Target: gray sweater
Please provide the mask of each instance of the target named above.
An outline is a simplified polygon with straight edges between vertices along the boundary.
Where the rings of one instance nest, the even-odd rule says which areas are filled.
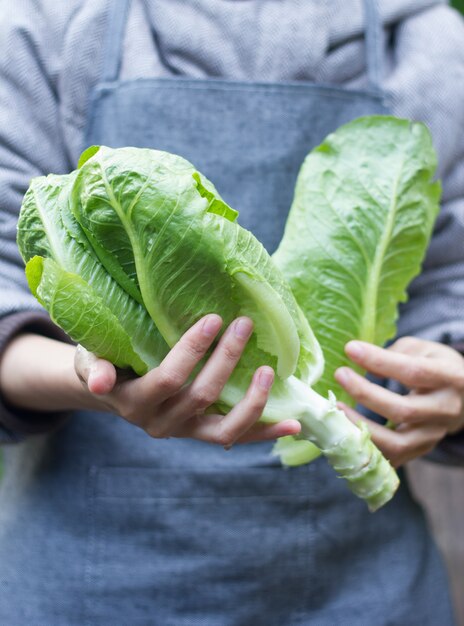
[[[13,334],[27,328],[61,338],[26,288],[22,264],[15,245],[16,223],[21,200],[32,176],[73,170],[82,148],[90,92],[100,75],[103,36],[106,28],[110,0],[7,0],[0,14],[0,346],[0,353]],[[357,87],[365,85],[362,0],[335,0],[323,3],[315,0],[133,0],[124,48],[121,77],[126,79],[177,75],[273,81],[302,80]],[[427,122],[439,156],[439,174],[443,183],[443,206],[421,276],[411,285],[409,302],[402,307],[399,332],[458,345],[464,343],[464,106],[464,24],[461,17],[439,0],[380,0],[387,64],[384,70],[385,87],[392,94],[394,114]],[[46,430],[64,418],[22,414],[2,406],[0,412],[5,434]]]

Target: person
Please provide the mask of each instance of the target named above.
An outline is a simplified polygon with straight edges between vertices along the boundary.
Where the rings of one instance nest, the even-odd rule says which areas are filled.
[[[270,453],[273,438],[298,432],[299,426],[292,418],[268,427],[257,423],[274,375],[270,368],[259,368],[244,399],[224,419],[202,418],[200,413],[215,400],[252,331],[252,321],[241,317],[226,330],[209,360],[190,385],[185,381],[220,331],[221,321],[214,311],[191,328],[157,368],[137,380],[119,380],[112,365],[83,352],[75,362],[76,350],[53,325],[28,292],[15,243],[15,227],[22,196],[32,176],[73,170],[82,149],[92,143],[160,148],[184,155],[212,180],[229,203],[240,210],[240,223],[253,231],[272,253],[281,236],[298,167],[307,151],[338,125],[360,115],[386,112],[427,122],[435,140],[443,188],[443,205],[422,274],[411,286],[409,302],[402,307],[398,341],[387,349],[356,342],[347,345],[348,357],[374,374],[395,379],[410,390],[406,396],[357,376],[349,367],[337,372],[337,379],[358,402],[399,425],[393,431],[365,417],[375,441],[396,466],[431,451],[444,462],[462,462],[464,362],[460,354],[463,338],[464,132],[464,27],[461,17],[438,0],[374,3],[286,0],[281,3],[160,0],[69,0],[65,5],[48,0],[19,0],[0,16],[0,183],[2,203],[0,362],[1,419],[5,460],[0,499],[0,621],[4,624],[101,624],[218,625],[453,624],[444,568],[426,528],[423,513],[411,497],[405,479],[393,501],[374,515],[347,491],[323,459],[286,471]]]

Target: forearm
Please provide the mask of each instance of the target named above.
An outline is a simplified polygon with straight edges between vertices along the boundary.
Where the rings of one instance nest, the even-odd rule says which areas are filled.
[[[20,409],[29,409],[35,411],[60,411],[72,409],[101,409],[96,400],[82,384],[75,373],[74,364],[75,347],[50,338],[30,333],[17,335],[7,346],[0,362],[0,391],[5,401],[13,407]]]

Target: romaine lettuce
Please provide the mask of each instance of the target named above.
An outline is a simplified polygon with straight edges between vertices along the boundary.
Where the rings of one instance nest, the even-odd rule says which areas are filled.
[[[333,377],[337,367],[348,365],[362,374],[362,370],[345,356],[344,345],[350,340],[357,339],[381,346],[395,336],[399,302],[407,300],[406,290],[409,283],[419,272],[439,208],[440,182],[430,182],[436,169],[436,157],[429,132],[424,125],[388,116],[371,116],[357,119],[341,127],[308,155],[301,168],[283,238],[272,259],[286,277],[298,302],[322,346],[325,365],[323,374],[313,388],[325,397],[331,389],[339,400],[352,407],[354,402]],[[309,443],[287,437],[278,441],[274,449],[286,465],[295,465],[312,460],[318,454]]]
[[[278,374],[262,419],[273,422],[293,416],[302,422],[302,438],[317,445],[356,495],[366,500],[372,511],[389,501],[399,483],[395,472],[371,441],[367,429],[353,424],[335,405],[333,394],[326,399],[328,387],[335,387],[330,378],[348,339],[359,335],[355,313],[362,309],[361,322],[377,328],[380,319],[386,330],[363,337],[377,342],[392,331],[397,302],[411,276],[417,271],[431,227],[420,223],[421,234],[412,234],[407,262],[415,271],[404,272],[394,287],[387,287],[389,276],[400,262],[384,270],[385,260],[407,248],[396,232],[404,210],[387,211],[388,238],[383,235],[385,224],[376,213],[392,200],[401,206],[407,191],[406,206],[418,211],[405,230],[420,221],[418,205],[430,203],[434,215],[438,198],[437,187],[430,184],[433,157],[424,126],[378,116],[343,127],[308,158],[300,175],[284,241],[275,257],[282,273],[255,237],[237,224],[237,212],[225,203],[212,184],[187,161],[176,155],[147,149],[92,147],[80,158],[79,169],[69,175],[34,178],[24,200],[18,227],[18,244],[25,263],[30,288],[52,317],[74,340],[121,367],[131,367],[140,375],[157,365],[182,334],[207,312],[219,313],[227,326],[236,316],[247,315],[254,320],[254,332],[237,367],[217,403],[224,412],[242,398],[254,370],[263,363],[272,366]],[[369,230],[369,250],[378,261],[368,300],[356,278],[362,267],[352,255],[358,253],[360,230]],[[363,126],[370,139],[359,146],[358,160],[340,157],[348,143],[361,140]],[[321,380],[324,358],[308,320],[320,332],[329,369],[319,386],[322,396],[310,386]],[[294,453],[294,441],[285,442],[302,463],[309,460],[308,449]],[[340,161],[351,166],[351,175],[339,171]],[[381,279],[387,306],[375,289]],[[338,343],[322,332],[331,325]],[[318,273],[331,277],[332,282],[313,280]],[[316,167],[321,153],[327,166]],[[326,206],[320,198],[327,196],[333,200]],[[372,260],[365,258],[366,267],[371,268]],[[408,170],[404,164],[409,158],[412,162]]]

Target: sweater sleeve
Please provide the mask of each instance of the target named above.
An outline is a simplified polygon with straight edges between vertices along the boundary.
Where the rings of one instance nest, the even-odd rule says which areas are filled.
[[[47,413],[22,410],[11,406],[0,395],[0,443],[11,443],[19,441],[28,435],[45,433],[54,430],[63,424],[69,416],[69,412],[61,412]],[[38,334],[61,341],[69,342],[67,335],[51,322],[47,314],[39,312],[32,312],[13,313],[0,319],[0,358],[10,341],[20,333],[29,332]]]
[[[399,336],[410,335],[453,345],[464,344],[464,108],[456,103],[464,102],[464,21],[458,13],[445,6],[440,5],[414,15],[400,24],[395,32],[395,63],[386,83],[394,102],[393,110],[396,115],[425,122],[430,130],[438,157],[437,177],[441,180],[442,188],[441,209],[421,273],[410,285],[408,301],[401,305],[398,332]],[[440,23],[440,28],[431,27]]]
[[[63,334],[58,331],[29,292],[25,279],[23,264],[16,245],[16,225],[22,198],[32,177],[52,172],[61,173],[70,169],[61,130],[58,90],[60,56],[59,49],[66,17],[58,12],[57,19],[51,22],[44,15],[41,2],[18,0],[0,12],[0,356],[11,338],[25,329],[63,340]],[[47,416],[13,409],[0,400],[1,440],[14,441],[26,433],[42,432],[56,426],[64,415]]]
[[[432,452],[428,454],[426,458],[433,462],[449,465],[460,466],[464,466],[464,428],[456,433],[446,436],[435,448]],[[450,346],[464,356],[464,342],[459,342]],[[445,336],[445,343],[449,343],[449,337]]]

